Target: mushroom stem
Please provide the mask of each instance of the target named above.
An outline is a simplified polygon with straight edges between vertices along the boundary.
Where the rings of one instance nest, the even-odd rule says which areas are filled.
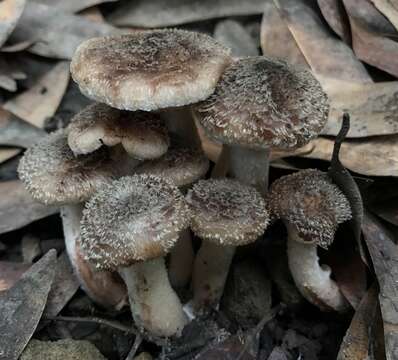
[[[193,274],[193,288],[194,294],[193,303],[195,311],[209,307],[216,307],[221,299],[231,263],[235,253],[236,247],[234,246],[220,246],[209,241],[203,240],[202,245],[195,258]]]
[[[308,301],[317,306],[323,310],[328,311],[333,310],[343,312],[349,308],[349,304],[340,291],[337,284],[330,278],[331,270],[327,265],[320,265],[316,245],[305,243],[305,240],[301,238],[298,232],[291,225],[287,225],[288,231],[288,239],[287,246],[289,266],[292,276],[299,291]]]
[[[84,290],[88,295],[92,299],[97,303],[105,307],[110,307],[119,310],[127,303],[127,292],[123,283],[116,273],[105,271],[96,271],[89,262],[85,260],[79,249],[78,242],[80,235],[80,221],[82,216],[83,204],[74,204],[72,205],[65,205],[61,207],[61,215],[62,219],[66,250],[75,274]]]
[[[223,145],[222,152],[226,152],[226,156],[220,156],[221,159],[226,158],[228,163],[228,173],[233,177],[248,185],[253,186],[264,196],[268,190],[268,185],[270,150],[268,149],[250,149],[239,146],[227,145]]]
[[[127,286],[132,314],[135,322],[137,326],[145,329],[155,336],[159,336],[166,337],[180,334],[182,330],[187,323],[187,318],[183,311],[182,305],[177,295],[171,287],[163,258],[159,258],[148,261],[137,263],[127,268],[123,268],[119,270]]]
[[[162,113],[169,131],[174,134],[178,136],[178,140],[181,140],[181,145],[193,148],[201,148],[201,142],[196,126],[191,110],[189,106],[182,107],[169,109]]]
[[[186,229],[181,232],[178,240],[176,244],[173,248],[170,254],[169,273],[170,282],[173,288],[180,288],[186,286],[190,280],[192,273],[192,269],[194,257],[194,253],[192,245],[191,235],[189,229]]]

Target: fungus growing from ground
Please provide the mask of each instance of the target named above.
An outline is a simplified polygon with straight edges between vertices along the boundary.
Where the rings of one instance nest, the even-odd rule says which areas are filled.
[[[317,245],[326,249],[334,241],[335,232],[339,224],[351,219],[351,210],[349,202],[339,188],[333,183],[326,173],[312,169],[307,169],[278,179],[271,186],[268,199],[273,213],[285,223],[288,231],[288,238],[287,245],[289,265],[292,276],[299,290],[307,300],[324,310],[344,311],[350,306],[331,277],[331,269],[326,265],[320,265],[317,250]]]

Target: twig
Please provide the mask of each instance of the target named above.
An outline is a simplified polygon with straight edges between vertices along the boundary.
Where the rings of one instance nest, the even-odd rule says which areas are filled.
[[[335,139],[335,140],[332,157],[331,162],[331,168],[334,168],[342,165],[340,165],[339,155],[341,146],[343,142],[346,138],[348,132],[350,128],[350,118],[348,113],[344,113],[343,116],[342,122],[342,126],[340,130]]]
[[[137,334],[135,338],[134,343],[130,351],[125,360],[133,360],[136,353],[143,340],[142,336],[139,334]]]

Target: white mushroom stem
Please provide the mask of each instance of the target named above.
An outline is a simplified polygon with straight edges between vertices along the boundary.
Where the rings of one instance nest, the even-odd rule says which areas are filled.
[[[270,157],[270,149],[251,149],[238,146],[228,145],[224,145],[222,151],[225,152],[220,158],[228,162],[228,173],[233,177],[248,185],[253,186],[263,195],[267,194],[268,188],[269,167]]]
[[[151,335],[165,337],[179,335],[188,321],[179,298],[171,287],[163,258],[156,259],[135,264],[127,268],[118,269],[127,285],[131,309],[134,320],[137,326],[148,331]]]
[[[180,234],[180,236],[176,244],[173,248],[170,254],[169,271],[169,276],[170,282],[173,288],[180,288],[186,286],[189,282],[191,278],[194,255],[191,236],[189,229],[184,229]]]
[[[217,307],[223,293],[230,266],[235,253],[236,247],[234,246],[224,246],[218,245],[209,241],[203,240],[202,245],[197,254],[195,260],[193,274],[193,289],[194,295],[193,302],[195,311],[204,310],[209,307]]]
[[[328,311],[333,310],[341,312],[349,309],[349,304],[340,291],[337,284],[330,278],[331,270],[328,266],[319,264],[319,258],[317,252],[317,248],[316,244],[309,244],[304,241],[293,226],[287,225],[288,231],[288,239],[287,246],[289,267],[293,278],[297,287],[300,292],[308,301],[317,306],[322,310]]]
[[[127,293],[124,285],[121,280],[117,279],[117,274],[106,271],[99,272],[94,269],[91,264],[84,259],[77,245],[77,242],[80,236],[80,221],[82,216],[83,204],[76,204],[72,205],[65,205],[61,207],[61,215],[62,219],[66,250],[75,274],[79,281],[83,289],[88,295],[92,299],[97,303],[103,306],[118,309],[122,308],[127,302]]]

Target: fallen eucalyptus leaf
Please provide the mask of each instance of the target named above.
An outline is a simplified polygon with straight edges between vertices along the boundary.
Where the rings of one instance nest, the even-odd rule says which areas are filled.
[[[269,1],[264,3],[264,10],[261,25],[261,35],[260,40],[263,53],[267,56],[285,59],[285,60],[294,65],[299,65],[307,68],[308,64],[305,58],[286,24],[283,20],[279,11],[273,2]]]
[[[370,254],[380,289],[379,298],[384,327],[384,331],[386,354],[386,360],[394,360],[398,358],[398,260],[398,246],[394,240],[394,238],[378,219],[369,213],[365,213],[363,228],[364,237]]]
[[[239,22],[232,20],[225,20],[219,22],[216,26],[214,31],[214,35],[215,39],[225,46],[230,48],[232,56],[238,57],[253,56],[258,56],[258,49],[257,45],[254,40],[248,32]]]
[[[0,164],[9,160],[13,158],[17,155],[22,151],[22,149],[16,148],[10,148],[0,147]]]
[[[28,2],[21,18],[10,38],[13,42],[28,41],[34,41],[34,43],[29,49],[30,52],[43,56],[60,59],[71,59],[76,47],[83,41],[96,36],[104,36],[119,31],[110,25],[90,21],[82,17],[63,12],[56,8],[45,5]]]
[[[58,210],[56,207],[43,205],[32,199],[30,195],[25,189],[22,183],[18,180],[10,181],[0,182],[0,234],[10,231],[18,229],[32,222],[56,213]]]
[[[30,339],[36,328],[41,316],[46,303],[48,294],[53,280],[56,261],[56,250],[50,250],[47,254],[40,259],[37,263],[33,264],[29,270],[23,274],[19,281],[8,291],[0,293],[0,307],[2,311],[0,313],[0,358],[10,360],[17,360]]]
[[[68,13],[76,13],[88,8],[104,3],[111,2],[115,2],[119,0],[70,0],[66,1],[62,0],[33,0],[34,3],[47,5],[48,6],[54,7]]]
[[[10,146],[29,147],[39,140],[45,133],[44,131],[38,128],[23,120],[9,112],[0,108],[0,145],[4,146],[5,145]]]
[[[31,88],[11,99],[2,106],[9,111],[35,126],[42,128],[44,125],[46,119],[54,115],[63,97],[69,82],[69,62],[63,61],[56,65],[46,74]]]
[[[372,2],[375,6],[385,17],[389,19],[396,29],[398,30],[398,3],[390,0],[371,0]]]
[[[183,0],[154,0],[150,1],[144,0],[136,0],[127,2],[117,8],[117,10],[109,16],[108,20],[113,23],[119,26],[128,26],[149,28],[176,25],[222,17],[242,15],[252,15],[261,13],[264,2],[264,0],[248,0],[244,1],[238,0],[193,0],[189,1]]]
[[[6,41],[14,29],[18,22],[21,16],[25,6],[26,0],[4,0],[0,2],[0,49]]]
[[[19,52],[25,50],[26,50],[35,42],[31,41],[22,41],[17,43],[8,45],[7,46],[3,46],[0,50],[1,53],[10,53]]]
[[[30,267],[32,265],[18,262],[0,261],[0,292],[7,290],[13,286]]]

